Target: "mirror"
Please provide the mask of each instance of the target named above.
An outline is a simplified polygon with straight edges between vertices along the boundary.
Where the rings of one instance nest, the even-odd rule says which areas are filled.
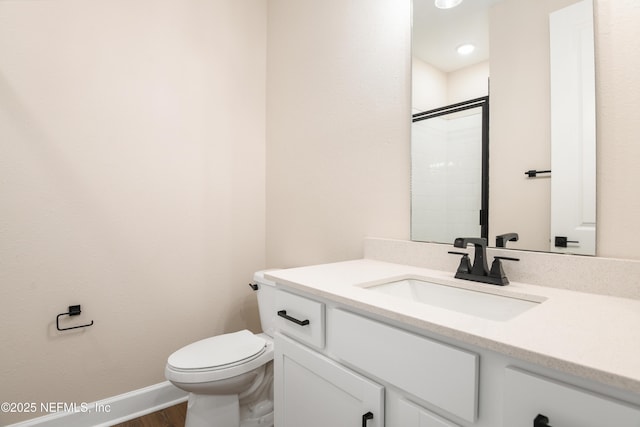
[[[592,0],[465,0],[452,9],[437,9],[433,0],[413,0],[412,131],[412,240],[451,243],[454,237],[487,237],[489,245],[520,249],[595,255],[595,91]],[[469,164],[469,156],[482,150],[482,126],[465,131],[466,145],[461,151],[459,143],[425,131],[425,127],[442,129],[454,126],[454,122],[472,121],[473,109],[438,118],[440,125],[430,125],[416,119],[449,106],[484,97],[488,98],[488,165]],[[465,56],[458,55],[456,49],[467,42],[476,46],[475,50]],[[500,235],[518,233],[517,241],[510,235],[501,240]],[[483,171],[472,176],[470,169]]]

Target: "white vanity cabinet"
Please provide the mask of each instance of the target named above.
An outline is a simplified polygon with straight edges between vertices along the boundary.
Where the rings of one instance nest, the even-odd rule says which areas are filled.
[[[544,427],[548,426],[559,427],[567,426],[596,427],[610,426],[621,427],[635,427],[640,426],[640,408],[566,384],[512,367],[507,367],[505,372],[503,419],[503,426],[516,427]]]
[[[344,303],[309,295],[301,291],[279,287],[276,294],[277,310],[287,312],[279,315],[275,340],[275,426],[280,427],[481,427],[603,427],[640,427],[640,398],[634,394],[627,394],[592,382],[575,379],[582,387],[569,384],[573,377],[501,354],[416,329]]]
[[[278,314],[277,331],[275,335],[274,373],[275,426],[283,427],[384,427],[384,387],[356,373],[321,354],[324,345],[325,325],[324,304],[298,295],[278,290],[276,296]]]

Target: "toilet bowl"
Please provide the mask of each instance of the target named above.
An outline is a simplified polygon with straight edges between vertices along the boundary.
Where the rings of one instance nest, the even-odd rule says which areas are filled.
[[[264,279],[263,272],[257,272],[254,276],[253,288],[257,290],[260,318],[264,333],[256,334],[246,330],[216,336],[198,341],[181,348],[169,356],[165,369],[165,377],[175,386],[189,393],[185,427],[273,427],[273,343],[272,338],[275,325],[274,294],[275,284]]]

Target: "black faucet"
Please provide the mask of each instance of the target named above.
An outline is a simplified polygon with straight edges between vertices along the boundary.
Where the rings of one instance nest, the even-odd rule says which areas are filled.
[[[509,241],[518,241],[520,236],[516,233],[507,233],[505,234],[497,235],[496,238],[496,247],[502,248],[506,247],[506,243]]]
[[[519,261],[519,258],[503,257],[495,256],[490,270],[488,266],[486,253],[487,241],[485,238],[456,238],[454,242],[454,247],[461,248],[466,248],[468,244],[474,244],[475,250],[473,265],[471,265],[468,254],[460,252],[450,252],[448,253],[463,255],[455,275],[456,278],[503,286],[508,284],[509,282],[503,270],[501,260]]]
[[[487,240],[484,238],[456,238],[454,241],[454,247],[461,248],[466,248],[469,244],[473,244],[475,248],[474,260],[470,273],[474,275],[486,276],[490,273],[486,259],[486,252]]]

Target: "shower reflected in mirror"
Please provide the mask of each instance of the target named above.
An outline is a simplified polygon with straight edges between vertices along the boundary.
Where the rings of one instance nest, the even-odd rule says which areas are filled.
[[[453,242],[456,237],[488,237],[488,196],[489,97],[483,97],[419,113],[413,115],[411,152],[412,164],[412,179],[411,240],[424,241]]]

